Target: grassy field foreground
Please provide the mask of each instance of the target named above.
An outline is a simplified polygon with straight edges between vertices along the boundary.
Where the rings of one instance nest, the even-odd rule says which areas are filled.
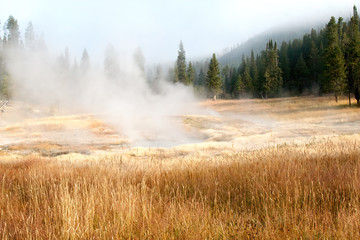
[[[27,158],[18,162],[0,164],[0,239],[212,239],[246,239],[261,238],[265,239],[298,238],[339,238],[360,239],[360,149],[355,138],[339,138],[298,146],[283,145],[277,147],[251,151],[244,151],[215,155],[211,158],[201,160],[188,158],[168,166],[165,158],[149,158],[147,168],[126,165],[119,156],[86,162],[56,161],[44,158]]]

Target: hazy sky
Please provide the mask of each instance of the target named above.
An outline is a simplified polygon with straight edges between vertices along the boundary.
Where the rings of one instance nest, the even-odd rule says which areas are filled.
[[[214,52],[220,52],[224,49],[245,41],[251,37],[273,27],[281,25],[292,25],[300,22],[323,19],[327,21],[331,16],[349,18],[355,1],[351,0],[303,0],[299,1],[283,0],[252,0],[248,1],[236,0],[131,0],[127,1],[119,0],[63,0],[59,1],[41,0],[4,0],[0,5],[0,18],[2,27],[10,14],[18,20],[23,34],[28,22],[32,20],[36,33],[43,33],[48,47],[51,51],[58,53],[68,46],[73,57],[79,58],[84,47],[88,50],[92,63],[103,57],[106,46],[110,43],[123,53],[132,51],[140,46],[148,63],[172,61],[176,59],[179,42],[183,41],[186,53],[187,59],[209,56]]]

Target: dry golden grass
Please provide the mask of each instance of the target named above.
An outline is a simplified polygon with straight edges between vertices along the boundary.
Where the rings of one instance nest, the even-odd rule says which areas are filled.
[[[36,158],[28,158],[16,163],[4,163],[0,165],[0,231],[2,239],[213,239],[287,239],[310,238],[359,239],[360,232],[360,150],[356,141],[352,139],[342,139],[336,142],[328,141],[301,146],[282,146],[252,151],[235,152],[201,160],[184,157],[184,161],[179,161],[167,167],[168,156],[164,152],[158,153],[165,158],[155,159],[151,157],[146,160],[148,168],[140,168],[125,163],[119,155],[88,162],[59,162],[52,159]]]

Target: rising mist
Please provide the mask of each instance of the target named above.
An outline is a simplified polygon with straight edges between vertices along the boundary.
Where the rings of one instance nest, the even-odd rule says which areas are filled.
[[[14,99],[43,106],[72,114],[85,113],[95,114],[116,129],[121,135],[125,135],[133,146],[169,146],[198,141],[183,130],[180,115],[196,114],[200,111],[196,104],[192,88],[167,82],[164,78],[157,79],[155,92],[151,84],[145,77],[145,61],[140,49],[135,50],[133,55],[122,55],[110,44],[105,51],[104,67],[91,67],[89,59],[84,59],[79,63],[69,64],[69,56],[67,51],[59,57],[51,57],[47,51],[33,51],[15,50],[7,51],[8,70],[13,83]]]

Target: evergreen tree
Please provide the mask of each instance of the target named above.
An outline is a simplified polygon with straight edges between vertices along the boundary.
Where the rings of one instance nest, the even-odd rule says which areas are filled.
[[[315,29],[312,29],[311,32],[310,36],[312,41],[315,42],[318,38],[317,33]]]
[[[228,65],[224,66],[221,72],[222,79],[223,81],[222,85],[223,89],[222,90],[224,94],[226,94],[230,93],[231,84],[230,79],[230,69]]]
[[[265,85],[265,81],[266,61],[266,54],[263,50],[259,56],[257,56],[256,60],[258,71],[258,76],[257,91],[260,97],[263,98],[265,97],[265,91],[264,87]]]
[[[253,81],[250,75],[250,71],[248,66],[246,66],[245,70],[242,76],[242,80],[244,84],[246,92],[250,94],[253,94],[254,92]]]
[[[90,67],[90,58],[86,49],[86,47],[83,51],[81,59],[81,69],[83,73],[87,73]]]
[[[220,69],[218,61],[216,58],[215,52],[210,61],[208,69],[206,81],[206,85],[208,89],[212,95],[214,100],[216,100],[216,96],[221,93],[221,83],[222,85],[220,74]]]
[[[298,85],[295,80],[295,67],[303,48],[303,41],[299,39],[295,39],[289,43],[289,48],[288,53],[290,65],[290,78],[288,82],[287,81],[288,88],[290,91],[295,90],[297,90]]]
[[[250,76],[252,80],[253,84],[253,90],[255,95],[255,90],[258,83],[258,71],[256,63],[256,59],[255,58],[253,50],[252,52],[251,50],[250,67]]]
[[[185,52],[182,41],[180,41],[179,47],[177,60],[176,65],[177,80],[182,83],[185,84],[188,82],[187,78],[186,65],[186,61]]]
[[[179,76],[178,71],[179,73],[177,65],[175,64],[174,68],[174,72],[173,81],[174,83],[178,83],[179,81]]]
[[[246,61],[245,63],[246,59],[245,61],[245,57],[243,54],[242,56],[239,68],[238,69],[239,74],[242,75],[244,73],[245,69]]]
[[[302,53],[301,53],[299,58],[295,67],[295,79],[297,83],[298,87],[297,91],[298,90],[301,94],[305,89],[309,89],[310,85],[308,79],[309,81],[309,72],[304,59]]]
[[[29,50],[34,50],[35,48],[35,44],[36,40],[35,38],[35,34],[32,22],[29,22],[29,23],[25,31],[25,48]]]
[[[8,44],[13,47],[18,47],[20,42],[20,35],[19,26],[17,21],[13,16],[9,16],[9,17],[6,24],[7,36],[7,44]]]
[[[317,85],[320,72],[320,67],[321,65],[319,51],[315,44],[314,40],[312,40],[311,45],[311,47],[309,59],[309,74],[311,79],[312,85],[316,84]]]
[[[334,94],[336,102],[338,102],[338,96],[342,94],[346,88],[346,84],[345,65],[344,57],[339,45],[338,32],[337,25],[333,16],[331,18],[326,28],[326,36],[325,61],[325,75],[330,86],[331,90]]]
[[[11,99],[12,95],[12,90],[10,77],[6,72],[5,74],[3,73],[1,77],[0,92],[0,98],[6,99],[7,100]]]
[[[177,75],[175,71],[176,70],[176,66],[173,68],[169,68],[167,73],[166,80],[169,82],[176,83],[176,81]]]
[[[319,48],[319,62],[320,64],[318,65],[319,69],[318,81],[320,85],[320,89],[321,93],[325,93],[330,87],[328,87],[328,84],[325,75],[325,54],[325,49],[324,45],[325,39],[321,39],[323,40],[321,41],[318,50]]]
[[[339,17],[338,20],[337,26],[338,30],[337,35],[338,33],[338,42],[340,49],[344,52],[345,45],[346,33],[345,28],[346,30],[346,23],[344,22],[342,17]]]
[[[196,85],[201,86],[205,86],[206,80],[205,72],[204,72],[203,68],[200,68],[198,79],[198,81]]]
[[[229,91],[232,95],[233,97],[237,97],[238,95],[238,84],[237,82],[239,78],[239,76],[241,77],[239,73],[236,69],[235,67],[231,67],[229,72],[230,82]]]
[[[309,58],[311,50],[311,44],[312,40],[311,39],[311,35],[309,34],[305,34],[303,37],[302,42],[302,44],[299,55],[299,58],[301,53],[303,57],[303,58],[306,63],[309,61]],[[300,58],[296,59],[298,60]],[[296,62],[297,64],[297,60]]]
[[[243,87],[243,92],[252,93],[253,93],[253,81],[250,74],[250,60],[248,59],[243,58],[242,61],[240,68],[240,74]]]
[[[186,80],[185,85],[193,85],[195,80],[195,73],[191,60],[188,65],[187,72],[187,76]]]
[[[348,95],[349,99],[349,104],[351,107],[351,93],[354,93],[358,106],[359,104],[360,82],[360,43],[359,22],[359,18],[356,7],[354,5],[353,11],[353,15],[349,23],[347,34],[348,38],[345,44],[345,62],[347,70],[347,87],[346,91]]]
[[[245,90],[245,86],[241,77],[241,75],[238,75],[238,78],[236,80],[234,84],[234,88],[233,93],[236,98],[238,98],[242,96],[243,94],[244,96]]]
[[[282,68],[283,76],[282,74],[283,80],[283,86],[287,89],[289,90],[289,82],[291,81],[290,76],[291,72],[290,67],[290,63],[289,59],[288,54],[289,45],[285,42],[283,42],[280,49],[279,54],[279,59],[281,70]]]
[[[69,72],[70,68],[70,54],[69,49],[70,48],[66,47],[63,54],[62,52],[58,58],[59,70],[61,74],[67,74]]]
[[[282,85],[282,72],[279,66],[279,64],[278,57],[279,59],[277,48],[276,41],[274,45],[271,39],[266,48],[266,65],[264,77],[265,77],[265,82],[264,87],[265,95],[266,99],[269,96],[274,96],[280,89]]]

